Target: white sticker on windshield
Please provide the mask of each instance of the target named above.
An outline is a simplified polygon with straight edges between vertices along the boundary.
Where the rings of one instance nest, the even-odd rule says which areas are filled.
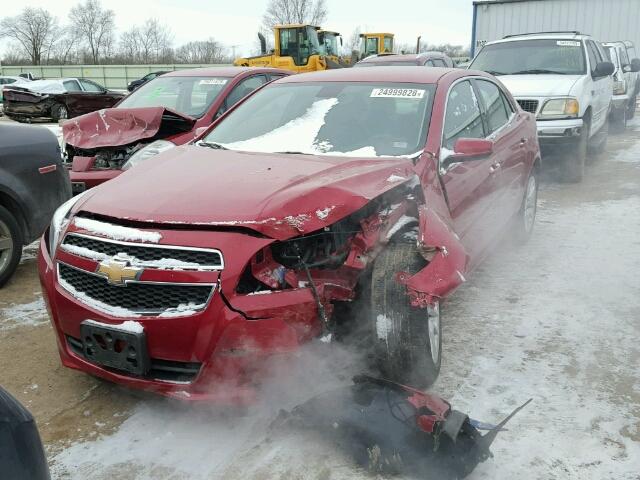
[[[403,98],[420,99],[424,97],[425,90],[421,89],[414,89],[392,88],[376,88],[371,91],[370,97],[379,98]]]
[[[556,42],[558,46],[569,46],[578,47],[581,45],[579,41],[558,41]]]
[[[226,79],[213,78],[209,79],[202,79],[199,81],[199,85],[224,85],[226,84],[228,80]]]

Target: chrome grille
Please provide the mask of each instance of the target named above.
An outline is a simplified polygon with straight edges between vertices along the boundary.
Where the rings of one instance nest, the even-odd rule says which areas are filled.
[[[119,316],[127,316],[122,312],[118,315],[119,309],[145,315],[158,315],[165,312],[175,311],[185,305],[194,305],[188,310],[202,310],[207,303],[215,286],[208,284],[198,285],[173,283],[169,284],[136,282],[129,283],[125,286],[110,285],[106,279],[93,273],[72,267],[63,263],[58,262],[58,273],[62,286],[75,296],[85,296],[99,304],[95,305]]]
[[[72,233],[65,236],[62,246],[80,247],[92,252],[91,258],[98,256],[114,257],[119,254],[125,254],[130,260],[132,265],[136,265],[136,261],[144,262],[144,266],[162,268],[161,261],[170,260],[174,262],[174,268],[187,269],[192,268],[218,270],[224,267],[221,253],[216,250],[187,247],[165,246],[123,242],[88,236],[76,233]]]
[[[539,100],[526,100],[518,99],[517,102],[524,111],[531,113],[536,114],[539,102],[537,101]]]

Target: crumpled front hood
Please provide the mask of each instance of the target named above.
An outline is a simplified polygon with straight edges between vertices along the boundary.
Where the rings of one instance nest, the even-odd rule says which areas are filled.
[[[282,240],[313,231],[332,224],[362,207],[372,199],[414,177],[413,163],[410,159],[388,158],[362,158],[252,153],[209,149],[205,147],[190,145],[172,149],[102,185],[77,209],[113,218],[139,222],[167,224],[191,224],[250,228],[270,237]]]
[[[504,84],[514,97],[537,97],[566,96],[570,94],[571,89],[576,82],[580,79],[580,75],[557,75],[533,74],[531,75],[502,75],[497,78]]]
[[[89,113],[64,122],[63,127],[63,136],[66,143],[78,148],[87,149],[127,145],[145,139],[153,137],[159,132],[163,123],[173,125],[175,132],[190,130],[195,123],[195,119],[163,107],[147,107],[145,108],[116,108],[104,109]],[[168,133],[174,133],[168,128]]]

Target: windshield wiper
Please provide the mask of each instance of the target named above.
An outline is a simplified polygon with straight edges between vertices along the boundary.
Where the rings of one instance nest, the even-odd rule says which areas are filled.
[[[489,70],[485,70],[485,72],[495,76],[506,75],[506,73],[502,72],[495,71]]]
[[[222,145],[218,143],[214,143],[210,142],[201,141],[197,144],[200,146],[203,146],[214,149],[228,150],[228,148],[227,148]]]
[[[524,70],[511,73],[513,74],[511,75],[530,74],[551,74],[568,75],[568,73],[559,71],[544,69],[531,69],[529,70]]]

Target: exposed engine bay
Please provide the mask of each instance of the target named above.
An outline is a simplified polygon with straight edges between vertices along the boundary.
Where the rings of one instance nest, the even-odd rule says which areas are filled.
[[[92,149],[82,149],[67,145],[66,150],[66,161],[71,165],[75,156],[88,157],[96,157],[92,167],[94,169],[121,169],[122,167],[131,156],[150,142],[140,142],[133,145],[113,147],[107,147]]]

